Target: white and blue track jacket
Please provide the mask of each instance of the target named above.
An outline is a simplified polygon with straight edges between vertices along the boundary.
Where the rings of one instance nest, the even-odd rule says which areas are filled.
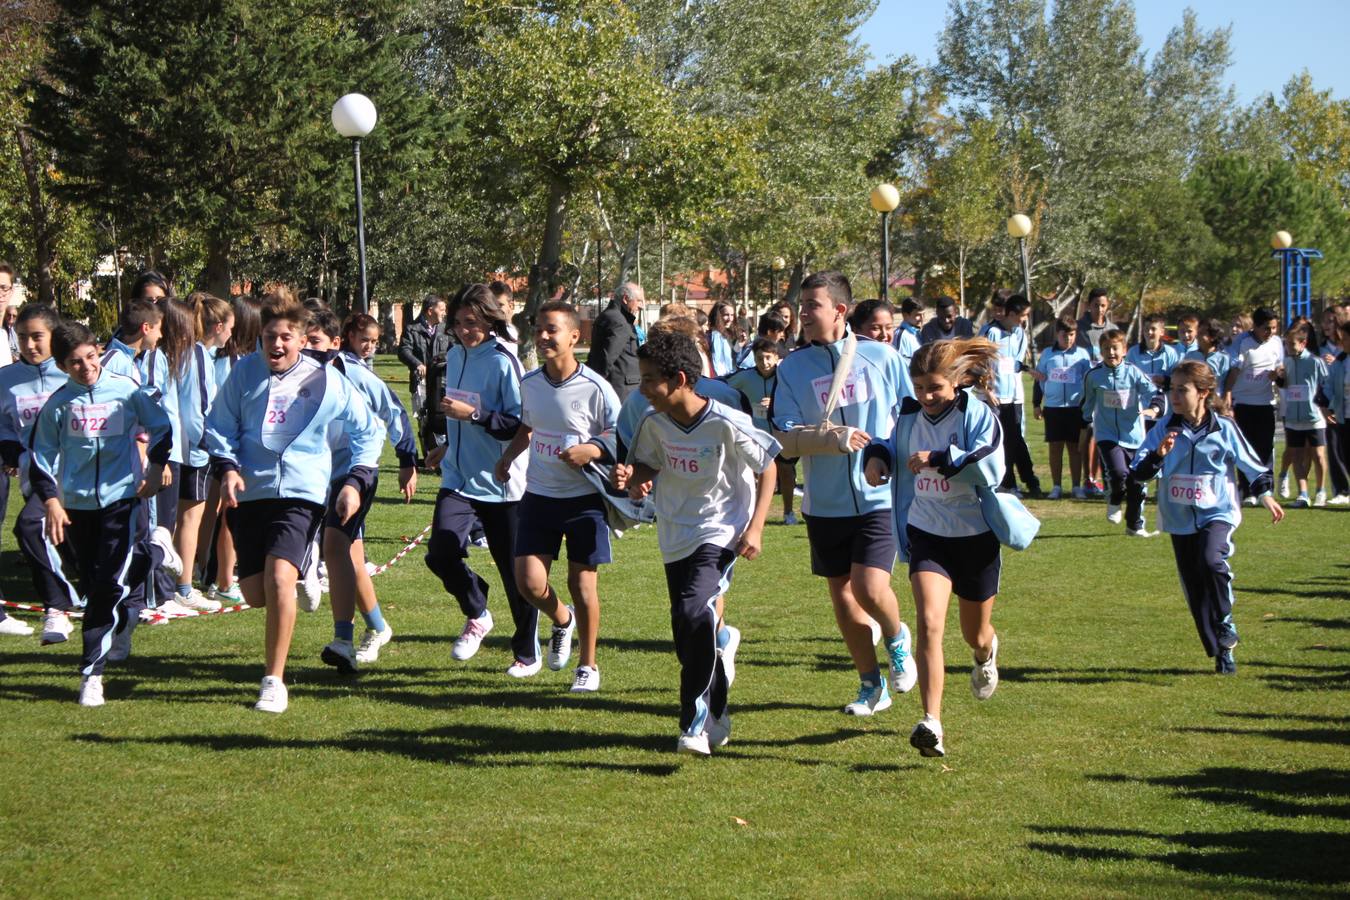
[[[1315,400],[1317,393],[1328,377],[1328,370],[1322,359],[1305,348],[1298,357],[1286,355],[1284,361],[1284,377],[1278,382],[1283,403],[1283,418],[1286,425],[1319,428],[1325,427],[1325,419]]]
[[[710,362],[714,377],[723,377],[735,371],[736,366],[734,349],[728,338],[716,330],[711,330],[708,335],[710,352]]]
[[[1093,364],[1091,355],[1082,347],[1076,345],[1062,351],[1057,345],[1044,351],[1037,362],[1036,369],[1047,377],[1045,381],[1035,383],[1034,394],[1039,400],[1035,405],[1051,408],[1064,408],[1081,406],[1083,398],[1084,379]]]
[[[52,394],[69,381],[66,375],[51,357],[36,367],[21,359],[13,364],[0,369],[0,458],[4,465],[18,469],[22,494],[27,497],[31,492],[28,474],[28,442],[38,415]]]
[[[345,375],[365,400],[372,414],[381,423],[389,441],[394,447],[400,468],[415,468],[417,459],[415,436],[405,409],[385,382],[376,375],[365,361],[355,354],[345,351],[332,351],[325,354],[310,354],[323,358]],[[343,478],[352,469],[351,445],[338,439],[333,446],[333,479]],[[330,437],[340,438],[341,429],[338,423],[330,423]]]
[[[1182,358],[1182,354],[1171,345],[1161,341],[1156,351],[1149,351],[1142,342],[1129,346],[1126,355],[1126,361],[1134,365],[1150,378],[1159,377],[1164,381],[1159,385],[1163,403],[1161,415],[1167,415],[1170,411],[1170,404],[1167,395],[1170,385],[1171,372]]]
[[[175,433],[175,446],[181,445],[184,463],[197,469],[205,466],[210,462],[205,442],[205,422],[218,387],[216,377],[216,350],[197,342],[191,350],[191,354],[182,376],[174,380],[178,396],[179,425]]]
[[[446,417],[447,447],[441,463],[442,487],[468,499],[486,502],[512,502],[520,500],[526,487],[524,473],[529,457],[522,453],[513,463],[512,476],[506,483],[498,482],[493,475],[494,467],[519,429],[521,422],[521,391],[522,367],[508,346],[492,335],[476,347],[468,349],[457,343],[451,346],[446,356],[445,396],[474,406],[477,418],[469,422]]]
[[[1028,337],[1025,329],[1019,325],[1009,331],[997,319],[987,325],[983,335],[998,347],[999,355],[995,391],[1000,404],[1024,403],[1024,390],[1021,374],[1025,368],[1024,360],[1028,350]]]
[[[1350,364],[1346,352],[1342,351],[1328,368],[1327,375],[1317,397],[1318,405],[1329,410],[1341,423],[1350,422]]]
[[[1202,350],[1194,350],[1185,354],[1182,361],[1196,361],[1205,363],[1215,375],[1217,381],[1219,393],[1223,393],[1226,379],[1228,372],[1231,367],[1231,358],[1225,350],[1220,349],[1206,355]]]
[[[771,432],[772,428],[766,416],[760,413],[763,409],[761,403],[766,397],[771,400],[777,381],[777,370],[766,377],[761,375],[756,367],[741,370],[726,379],[728,385],[737,391],[743,399],[741,407],[750,414],[755,425],[763,431]]]
[[[638,390],[633,390],[621,404],[616,427],[617,445],[616,459],[626,459],[639,424],[644,417],[653,410],[650,403]],[[694,386],[695,393],[707,399],[713,400],[727,407],[749,414],[750,410],[740,392],[730,385],[728,381],[701,375]],[[734,374],[743,374],[743,370]]]
[[[1089,370],[1084,380],[1083,418],[1093,426],[1095,439],[1099,442],[1108,441],[1130,449],[1137,448],[1144,439],[1145,429],[1142,413],[1146,408],[1162,409],[1161,393],[1148,376],[1127,361],[1113,368],[1100,363]]]

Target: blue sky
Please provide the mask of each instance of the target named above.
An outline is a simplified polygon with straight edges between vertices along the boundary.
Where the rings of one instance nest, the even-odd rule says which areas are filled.
[[[1151,53],[1162,45],[1169,31],[1179,23],[1186,5],[1195,10],[1200,25],[1207,29],[1232,25],[1232,60],[1227,79],[1235,88],[1239,101],[1246,104],[1267,92],[1277,94],[1290,77],[1307,68],[1318,90],[1331,89],[1337,98],[1350,97],[1350,56],[1345,45],[1350,41],[1350,0],[1305,0],[1287,5],[1269,0],[1198,0],[1171,2],[1165,0],[1135,0],[1137,25],[1145,52]],[[924,63],[935,60],[937,37],[946,21],[947,0],[880,0],[877,11],[859,33],[878,62],[908,53]]]

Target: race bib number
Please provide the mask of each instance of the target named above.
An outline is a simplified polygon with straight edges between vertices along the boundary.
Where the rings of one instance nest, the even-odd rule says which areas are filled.
[[[997,365],[997,371],[1000,376],[1007,376],[1016,374],[1016,360],[1011,357],[999,355]]]
[[[973,493],[973,489],[970,485],[951,481],[940,476],[934,468],[925,468],[915,477],[914,484],[916,496],[943,501],[969,496]]]
[[[121,404],[102,403],[71,406],[70,411],[69,426],[71,433],[87,439],[101,439],[121,436],[125,431]]]
[[[1168,478],[1168,496],[1171,501],[1180,505],[1202,508],[1212,508],[1218,501],[1212,485],[1211,476],[1174,474]]]
[[[534,430],[531,435],[531,452],[545,462],[558,460],[562,453],[567,449],[580,443],[580,439],[576,435]]]
[[[1128,407],[1130,393],[1130,389],[1108,389],[1103,392],[1103,405],[1109,409],[1122,410]]]
[[[854,369],[848,374],[841,388],[838,406],[843,407],[866,403],[873,397],[866,372]],[[830,391],[833,381],[833,374],[819,377],[812,381],[812,388],[822,410],[827,406]]]
[[[681,474],[693,476],[704,475],[713,470],[716,461],[717,449],[714,445],[689,444],[668,442],[662,442],[665,453],[665,469]]]
[[[475,412],[482,413],[481,396],[478,392],[466,391],[455,389],[446,389],[446,397],[452,400],[462,402],[472,406]]]
[[[302,410],[297,394],[273,394],[268,396],[268,402],[261,429],[263,435],[293,435],[299,433]]]
[[[1051,368],[1049,375],[1049,381],[1053,383],[1065,384],[1072,383],[1076,380],[1074,376],[1074,370],[1071,368],[1064,368]]]
[[[1243,376],[1250,381],[1270,381],[1270,373],[1274,371],[1274,366],[1266,365],[1255,365],[1251,363],[1249,359],[1243,369]]]
[[[18,397],[16,405],[18,415],[23,426],[27,427],[33,423],[53,392],[47,392]]]
[[[1308,394],[1308,390],[1306,385],[1297,385],[1285,388],[1281,391],[1283,399],[1286,404],[1292,402],[1296,403],[1303,402],[1309,399]]]

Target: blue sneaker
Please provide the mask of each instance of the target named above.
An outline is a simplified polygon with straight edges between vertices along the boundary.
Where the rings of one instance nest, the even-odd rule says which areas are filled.
[[[1226,675],[1234,675],[1237,671],[1236,663],[1231,649],[1223,648],[1215,655],[1215,669],[1216,673]]]
[[[887,639],[887,648],[890,664],[888,678],[891,690],[898,693],[908,693],[917,682],[917,667],[911,652],[912,641],[909,629],[901,622],[901,630],[898,641],[892,646],[891,641]]]
[[[861,683],[857,699],[844,707],[843,713],[856,716],[869,716],[882,711],[890,707],[892,702],[887,685],[887,680],[883,679],[876,684]]]
[[[1238,645],[1239,639],[1237,630],[1234,624],[1230,621],[1226,621],[1220,622],[1217,628],[1217,640],[1220,647],[1224,649],[1230,650]]]

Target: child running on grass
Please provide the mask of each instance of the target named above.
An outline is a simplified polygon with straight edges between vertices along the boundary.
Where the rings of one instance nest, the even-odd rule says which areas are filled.
[[[1287,453],[1292,464],[1299,493],[1291,506],[1295,508],[1326,507],[1327,443],[1327,425],[1325,417],[1315,401],[1316,394],[1328,375],[1327,367],[1319,356],[1310,352],[1308,345],[1313,331],[1308,323],[1293,326],[1286,334],[1286,354],[1282,365],[1277,371],[1276,384],[1280,388]],[[1313,501],[1309,497],[1309,469],[1315,473],[1316,492]]]
[[[1145,435],[1144,422],[1157,416],[1162,405],[1158,389],[1150,378],[1126,360],[1126,339],[1123,331],[1113,330],[1103,334],[1100,340],[1101,363],[1090,370],[1085,379],[1082,413],[1084,420],[1092,423],[1110,487],[1107,509],[1107,521],[1118,525],[1122,520],[1121,503],[1125,503],[1124,518],[1128,535],[1140,537],[1154,536],[1146,529],[1143,512],[1144,498],[1143,485],[1129,478],[1130,464]]]
[[[598,692],[601,682],[596,655],[599,624],[598,566],[612,561],[605,503],[598,490],[580,470],[593,461],[613,462],[605,443],[615,431],[621,401],[609,383],[575,358],[574,349],[581,335],[577,309],[562,300],[540,305],[535,326],[535,345],[543,366],[527,374],[521,382],[522,425],[495,465],[494,476],[504,484],[513,479],[513,463],[521,453],[530,450],[525,489],[521,502],[515,553],[516,583],[525,598],[554,622],[547,659],[550,669],[561,670],[571,656],[573,632],[579,631],[580,663],[575,670],[572,693]],[[547,579],[553,562],[567,539],[569,593],[574,605],[562,604]]]
[[[777,367],[781,361],[779,344],[770,339],[762,337],[756,339],[751,346],[754,366],[738,371],[726,379],[727,383],[738,391],[752,410],[751,415],[756,426],[767,433],[773,432],[769,417],[772,398],[777,382]],[[799,523],[794,511],[794,496],[796,485],[796,458],[786,458],[780,453],[775,460],[778,489],[783,497],[784,525],[794,526]]]
[[[761,553],[763,525],[773,496],[775,473],[771,462],[781,447],[745,414],[698,395],[693,386],[700,380],[701,362],[696,344],[687,336],[668,331],[654,335],[639,349],[640,389],[653,409],[639,424],[627,465],[615,466],[613,483],[637,499],[654,491],[659,543],[665,565],[676,654],[681,664],[679,752],[705,756],[728,741],[732,727],[726,699],[730,682],[718,652],[718,599],[729,587],[736,556],[754,559]]]
[[[1091,355],[1076,343],[1077,321],[1069,314],[1057,320],[1055,327],[1056,344],[1043,353],[1032,373],[1035,382],[1033,396],[1034,416],[1045,421],[1045,439],[1049,444],[1049,458],[1052,486],[1048,499],[1060,499],[1064,451],[1068,452],[1072,484],[1072,497],[1083,500],[1086,496],[1081,484],[1082,472],[1079,437],[1083,424],[1081,408],[1085,375],[1093,365]]]
[[[1216,413],[1217,381],[1209,366],[1195,360],[1182,362],[1171,374],[1172,414],[1164,427],[1155,428],[1141,446],[1130,477],[1137,482],[1159,477],[1158,512],[1160,527],[1170,534],[1183,591],[1207,656],[1214,657],[1216,673],[1235,674],[1236,665],[1232,651],[1239,639],[1233,620],[1232,572],[1228,562],[1233,551],[1232,534],[1241,521],[1239,498],[1234,489],[1234,469],[1244,472],[1253,492],[1278,524],[1285,514],[1272,495],[1273,476],[1232,421]]]
[[[892,483],[894,522],[901,561],[907,561],[916,608],[917,636],[915,650],[924,717],[912,730],[909,743],[925,757],[945,756],[941,709],[945,675],[942,642],[950,596],[957,594],[962,637],[975,653],[970,685],[977,700],[988,699],[996,690],[998,639],[990,621],[1001,572],[1000,542],[985,519],[977,489],[992,491],[1000,485],[1005,467],[1000,420],[992,405],[971,392],[973,387],[992,397],[1000,350],[987,339],[938,341],[920,348],[910,366],[916,397],[902,400],[893,439],[872,443],[867,452],[866,474],[869,485]]]

